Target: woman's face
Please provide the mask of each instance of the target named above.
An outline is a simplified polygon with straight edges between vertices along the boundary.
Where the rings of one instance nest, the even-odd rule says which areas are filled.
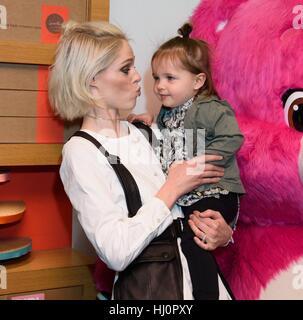
[[[116,60],[106,69],[98,74],[92,84],[94,89],[95,94],[94,95],[99,106],[108,109],[113,109],[117,110],[122,114],[126,115],[131,112],[135,105],[137,97],[140,95],[140,84],[141,78],[139,74],[136,70],[134,64],[135,57],[131,48],[127,41],[123,41],[123,44],[119,52]]]

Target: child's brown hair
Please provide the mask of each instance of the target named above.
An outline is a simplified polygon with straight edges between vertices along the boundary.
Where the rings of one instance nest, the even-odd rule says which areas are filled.
[[[206,77],[205,83],[199,91],[198,94],[203,92],[209,96],[216,93],[211,74],[210,57],[208,44],[204,41],[191,38],[189,36],[192,30],[192,26],[188,23],[185,23],[178,31],[179,36],[173,38],[162,44],[153,55],[152,58],[151,63],[157,63],[166,59],[178,64],[180,62],[182,67],[186,70],[194,74],[204,73]]]

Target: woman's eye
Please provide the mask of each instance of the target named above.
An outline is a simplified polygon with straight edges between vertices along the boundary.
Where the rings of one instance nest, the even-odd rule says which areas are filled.
[[[130,69],[130,67],[128,66],[121,69],[121,70],[123,73],[127,75],[129,73]]]
[[[290,89],[285,92],[282,98],[284,106],[284,118],[287,125],[292,128],[300,132],[303,132],[303,89],[299,88],[300,89]]]
[[[123,68],[121,71],[126,74],[128,74],[130,69],[131,68]]]

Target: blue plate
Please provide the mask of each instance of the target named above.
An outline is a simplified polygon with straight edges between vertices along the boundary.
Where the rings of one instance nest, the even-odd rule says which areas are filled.
[[[32,241],[31,239],[27,237],[22,237],[24,238],[9,238],[1,239],[0,237],[0,261],[14,259],[23,256],[28,253],[32,250]]]

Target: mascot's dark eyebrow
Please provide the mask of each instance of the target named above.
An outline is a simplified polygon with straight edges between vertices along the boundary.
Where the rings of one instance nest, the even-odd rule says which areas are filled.
[[[291,88],[287,90],[283,93],[283,94],[281,98],[281,99],[283,103],[283,107],[284,109],[287,100],[292,93],[296,92],[300,91],[298,92],[303,92],[303,88]]]

